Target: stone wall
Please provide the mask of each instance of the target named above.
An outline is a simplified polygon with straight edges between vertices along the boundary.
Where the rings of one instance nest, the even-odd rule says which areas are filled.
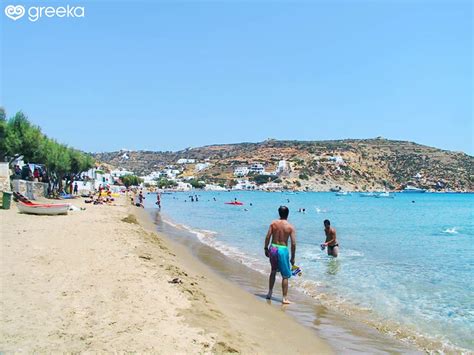
[[[36,199],[42,197],[46,197],[47,195],[48,184],[39,182],[35,182],[20,180],[14,179],[16,180],[12,180],[13,191],[18,192],[30,199]]]
[[[10,184],[10,173],[9,164],[6,162],[1,162],[0,165],[0,192],[3,191],[11,191]]]

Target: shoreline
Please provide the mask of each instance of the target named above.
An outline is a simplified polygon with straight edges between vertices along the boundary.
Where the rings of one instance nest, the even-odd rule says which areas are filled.
[[[128,351],[170,353],[312,353],[330,354],[334,352],[329,345],[283,312],[265,306],[252,295],[219,276],[190,256],[189,252],[157,232],[146,211],[128,205],[126,197],[117,199],[115,206],[87,206],[80,200],[68,201],[79,207],[87,207],[85,211],[73,212],[66,216],[36,216],[19,214],[15,206],[0,212],[2,223],[2,250],[1,277],[2,281],[0,350],[5,351],[49,352],[54,351]]]
[[[290,300],[295,303],[287,307],[281,307],[281,293],[279,279],[277,279],[273,300],[270,305],[276,310],[282,311],[311,331],[314,335],[320,337],[331,345],[337,354],[349,351],[368,353],[406,353],[417,354],[423,351],[399,339],[394,338],[383,332],[356,318],[354,314],[341,313],[339,309],[331,309],[317,301],[310,295],[305,293],[296,285],[290,285]],[[242,263],[233,260],[218,250],[202,242],[189,230],[180,228],[180,225],[163,221],[159,229],[160,232],[169,237],[173,237],[173,242],[178,244],[192,254],[197,260],[213,270],[218,277],[227,279],[249,294],[263,306],[265,306],[268,277]]]
[[[409,324],[399,323],[394,318],[390,319],[379,313],[373,312],[369,309],[359,307],[348,299],[343,305],[338,302],[329,302],[325,294],[325,290],[317,287],[309,287],[304,281],[304,285],[296,284],[300,291],[312,299],[301,302],[309,304],[305,311],[298,311],[292,312],[292,307],[287,311],[301,323],[315,329],[313,322],[319,322],[330,319],[332,325],[343,324],[344,328],[350,332],[361,327],[369,328],[376,333],[374,337],[379,343],[380,349],[388,348],[392,346],[403,348],[402,352],[413,351],[424,352],[443,351],[447,353],[470,352],[469,347],[463,347],[441,337],[432,335],[428,332],[423,333]],[[259,298],[266,293],[266,275],[261,276],[265,269],[260,262],[255,263],[255,257],[251,258],[241,254],[244,249],[234,250],[235,244],[228,244],[224,245],[217,231],[223,229],[215,229],[208,224],[193,224],[202,226],[198,230],[191,224],[187,223],[185,218],[174,220],[165,213],[161,214],[164,220],[170,227],[160,226],[158,231],[173,235],[174,240],[184,244],[191,251],[193,255],[212,268],[222,277],[230,279],[248,292]],[[332,342],[335,338],[342,343],[346,342],[348,337],[337,338],[341,333],[333,332],[326,336],[322,336],[337,351],[345,350]],[[369,331],[361,332],[367,344],[371,336]],[[369,348],[364,348],[364,341],[359,342],[363,351],[373,350]],[[290,298],[295,289],[294,285],[290,287]],[[328,317],[328,312],[339,313],[334,316]],[[323,312],[319,312],[316,308],[322,306]],[[321,326],[316,333],[321,336]],[[383,338],[387,339],[387,343],[383,345]],[[300,308],[300,299],[296,307]],[[228,266],[237,262],[238,265]],[[178,232],[170,231],[176,228]],[[207,245],[207,250],[201,245]]]

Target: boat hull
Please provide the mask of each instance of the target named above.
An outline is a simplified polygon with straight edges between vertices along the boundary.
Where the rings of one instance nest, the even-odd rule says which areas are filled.
[[[69,210],[70,206],[69,204],[26,204],[18,201],[17,206],[21,213],[29,214],[42,215],[67,215]]]

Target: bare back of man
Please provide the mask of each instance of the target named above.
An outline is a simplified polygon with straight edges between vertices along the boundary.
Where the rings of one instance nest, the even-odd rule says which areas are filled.
[[[271,299],[273,288],[275,281],[276,273],[280,271],[282,278],[282,288],[283,298],[282,303],[286,304],[290,303],[287,296],[288,290],[288,280],[291,276],[290,261],[293,266],[295,261],[296,241],[296,233],[295,229],[287,220],[289,212],[288,208],[284,206],[279,207],[280,220],[276,220],[271,223],[265,239],[265,244],[264,248],[266,257],[269,257],[272,270],[269,279],[269,290],[267,295],[267,299]],[[288,241],[291,237],[291,258],[289,261],[288,245]],[[269,249],[270,238],[271,240],[271,245]]]
[[[287,246],[288,244],[288,240],[290,237],[291,233],[295,230],[293,226],[286,220],[276,220],[271,223],[270,228],[272,232],[272,238],[271,243],[274,244],[283,245]]]

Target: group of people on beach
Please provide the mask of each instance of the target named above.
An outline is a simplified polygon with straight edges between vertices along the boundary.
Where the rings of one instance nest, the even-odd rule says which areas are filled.
[[[91,193],[80,195],[85,198],[84,202],[87,203],[95,205],[112,204],[115,200],[112,196],[112,191],[110,190],[110,186],[105,186],[105,187],[101,184],[100,184],[96,192],[97,193]],[[77,193],[77,183],[74,187],[75,193],[76,195]]]
[[[296,230],[294,226],[288,222],[289,210],[287,206],[280,206],[278,210],[280,218],[271,223],[265,238],[264,247],[265,256],[268,257],[271,265],[271,270],[269,278],[269,289],[266,298],[271,299],[276,276],[277,272],[280,272],[282,277],[282,291],[283,295],[282,304],[288,304],[292,303],[288,299],[288,280],[292,275],[292,268],[295,264],[296,244]],[[321,250],[327,249],[328,256],[337,257],[339,252],[339,245],[337,239],[335,228],[332,227],[330,222],[327,218],[324,222],[325,242],[321,244]],[[288,240],[291,240],[291,258],[288,249]]]

